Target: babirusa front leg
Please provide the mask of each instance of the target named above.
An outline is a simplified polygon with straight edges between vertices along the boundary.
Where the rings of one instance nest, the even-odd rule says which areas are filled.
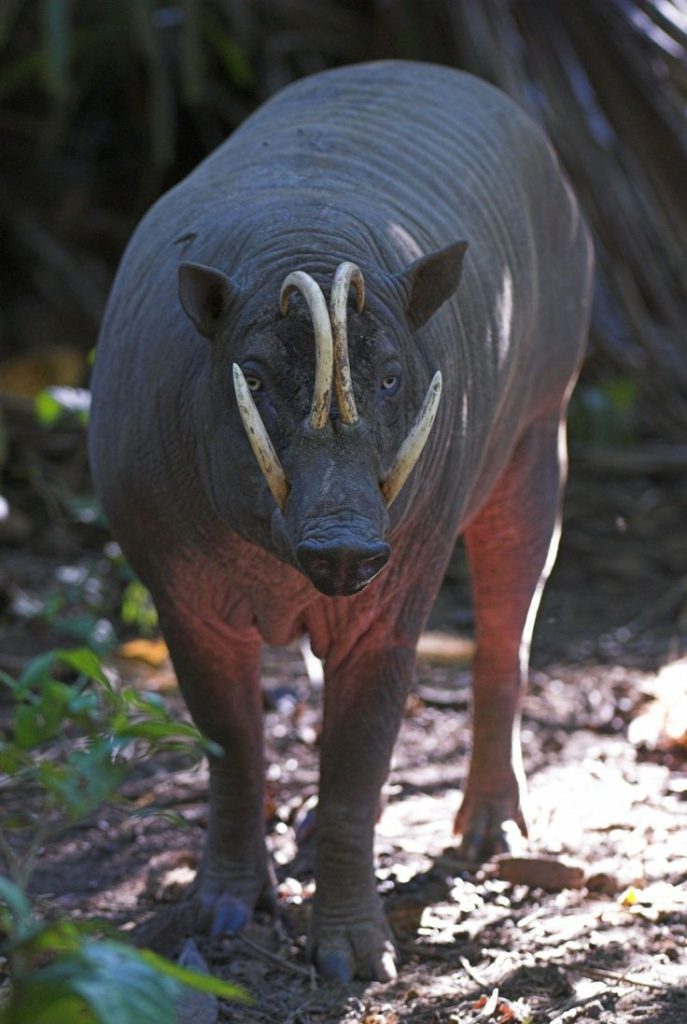
[[[388,773],[392,749],[402,716],[414,666],[414,650],[393,647],[352,656],[349,664],[327,673],[319,807],[317,819],[316,896],[310,943],[311,953],[323,976],[344,981],[356,977],[386,981],[396,975],[394,945],[376,889],[373,856],[374,827],[379,813],[380,791]]]

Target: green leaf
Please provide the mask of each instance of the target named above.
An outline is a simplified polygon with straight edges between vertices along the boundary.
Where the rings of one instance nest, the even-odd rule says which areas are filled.
[[[42,425],[46,427],[51,427],[61,419],[64,414],[64,410],[57,400],[50,394],[49,390],[43,390],[34,398],[34,411],[37,418]]]
[[[20,676],[18,683],[20,690],[25,692],[36,689],[42,683],[51,678],[56,659],[56,651],[49,651],[32,659]]]
[[[72,695],[72,688],[57,680],[49,679],[43,682],[39,693],[31,695],[31,699],[17,707],[14,717],[14,737],[17,744],[24,749],[32,748],[63,733],[65,721],[69,716],[67,711]]]
[[[26,755],[16,744],[0,741],[0,771],[8,775],[15,775],[20,769],[26,765]],[[3,815],[2,824],[6,826],[7,816]],[[13,782],[18,781],[13,778]]]
[[[49,965],[24,975],[16,980],[10,1004],[0,1020],[4,1024],[72,1024],[84,1022],[102,1024],[173,1024],[175,1017],[175,1000],[179,992],[179,984],[143,961],[138,952],[118,942],[104,941],[84,944],[79,952],[60,957]]]
[[[32,922],[32,908],[27,898],[21,889],[6,877],[0,875],[0,899],[10,910],[16,932],[20,934],[28,929]]]
[[[215,19],[208,19],[208,23],[206,33],[209,44],[213,46],[216,51],[228,80],[239,89],[249,91],[255,87],[255,72],[249,59],[240,48]]]
[[[161,711],[168,715],[167,708],[164,699],[160,694],[153,691],[128,691],[135,693],[141,707],[148,709],[153,709]]]
[[[99,1024],[98,1018],[93,1014],[80,996],[72,994],[62,986],[55,984],[42,984],[34,991],[20,983],[15,985],[8,1005],[0,1012],[0,1024]]]
[[[80,973],[73,977],[74,988],[94,1011],[98,1020],[105,1024],[156,1024],[168,1019],[173,1022],[175,1016],[174,1005],[178,992],[177,983],[149,965],[136,950],[115,942],[104,942],[84,947],[76,967]]]
[[[210,975],[179,966],[150,950],[145,949],[139,951],[140,958],[160,972],[191,988],[224,998],[236,1000],[246,1003],[252,1002],[251,997],[241,987]]]
[[[18,684],[9,674],[4,671],[0,669],[0,683],[6,686],[14,692],[18,691]]]
[[[40,392],[34,399],[34,411],[37,418],[43,426],[50,427],[67,415],[75,417],[86,426],[90,405],[90,393],[87,389],[59,386],[52,386]]]
[[[15,981],[10,1002],[0,1013],[0,1024],[134,1024],[175,1024],[176,1004],[184,986],[232,1000],[250,1001],[245,991],[235,985],[174,964],[148,950],[140,951],[115,940],[79,943],[79,926],[60,926],[44,929],[41,939],[55,941],[53,949],[62,948],[72,950],[46,966],[19,976]]]
[[[65,692],[71,692],[72,688],[54,678],[56,667],[59,663],[66,665],[87,679],[96,681],[109,689],[110,685],[102,670],[99,656],[87,647],[67,649],[55,649],[33,659],[21,675],[17,688],[25,694],[31,690],[39,692],[51,685],[58,685],[65,688]]]
[[[66,764],[61,765],[47,762],[41,763],[37,770],[37,777],[46,792],[50,794],[54,805],[74,820],[84,817],[114,795],[120,787],[128,771],[127,765],[112,760],[112,742],[107,738],[98,738],[85,750],[77,750],[69,754]]]
[[[141,738],[153,741],[161,739],[170,739],[175,740],[181,737],[188,737],[195,740],[199,739],[199,732],[194,726],[179,722],[171,721],[166,722],[154,721],[127,722],[118,729],[115,734],[118,738]]]
[[[81,674],[104,685],[107,689],[111,689],[109,682],[102,670],[100,659],[97,654],[88,648],[80,648],[71,650],[58,650],[54,652],[57,659],[73,668]]]
[[[134,579],[126,586],[122,600],[121,613],[123,622],[128,625],[135,625],[144,636],[148,636],[156,629],[158,622],[158,616],[150,594],[146,587],[138,579]]]
[[[17,708],[14,717],[14,735],[17,745],[24,749],[30,749],[38,745],[42,742],[54,736],[54,732],[38,710],[29,705],[24,705]],[[58,719],[58,725],[62,725]]]
[[[80,951],[86,937],[103,932],[103,922],[94,920],[84,921],[59,920],[42,926],[29,940],[26,944],[27,950],[32,953],[74,953]]]

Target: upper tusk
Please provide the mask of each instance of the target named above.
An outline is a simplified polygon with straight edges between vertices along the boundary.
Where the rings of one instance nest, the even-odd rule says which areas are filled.
[[[402,488],[421,453],[427,440],[437,412],[442,390],[442,373],[438,370],[433,377],[421,408],[411,429],[403,442],[381,487],[386,504],[390,506]]]
[[[241,419],[251,447],[270,490],[279,508],[283,513],[289,490],[289,485],[285,474],[253,399],[241,368],[234,362],[233,367],[234,387]]]
[[[280,290],[280,312],[283,317],[287,313],[289,296],[294,291],[299,291],[303,296],[308,306],[313,323],[316,349],[316,365],[315,384],[310,414],[310,425],[317,430],[323,428],[327,422],[330,412],[333,366],[333,346],[331,326],[325,298],[319,285],[310,275],[302,271],[291,272],[285,279]]]
[[[340,264],[336,271],[330,297],[330,306],[334,353],[334,382],[339,412],[342,421],[347,424],[354,424],[358,418],[353,392],[348,353],[347,334],[347,302],[351,283],[355,287],[357,312],[363,312],[365,295],[363,275],[359,267],[350,261]]]

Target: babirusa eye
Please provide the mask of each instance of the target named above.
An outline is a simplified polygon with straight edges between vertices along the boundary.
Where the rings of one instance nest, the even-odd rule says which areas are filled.
[[[246,374],[245,379],[249,389],[252,392],[259,392],[262,388],[262,381],[258,377],[253,374]]]
[[[393,393],[398,389],[399,383],[399,379],[397,375],[389,374],[382,379],[382,389],[388,393]]]

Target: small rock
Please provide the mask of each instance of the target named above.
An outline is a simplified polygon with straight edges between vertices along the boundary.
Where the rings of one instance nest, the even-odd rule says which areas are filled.
[[[585,883],[585,870],[579,862],[550,857],[518,857],[504,855],[495,859],[499,878],[512,884],[522,884],[554,892],[566,889],[581,889]]]
[[[616,895],[623,887],[617,877],[611,873],[607,872],[598,872],[589,876],[586,883],[587,889],[592,892],[610,896]]]

